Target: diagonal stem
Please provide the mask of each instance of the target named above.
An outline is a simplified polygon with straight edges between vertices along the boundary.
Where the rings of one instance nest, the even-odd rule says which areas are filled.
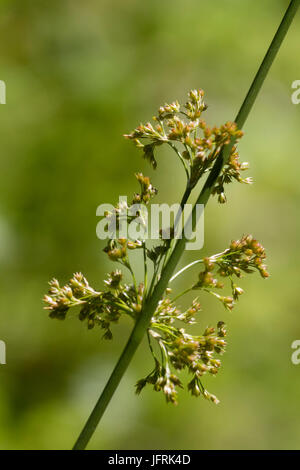
[[[186,240],[183,233],[182,238],[178,240],[170,257],[163,270],[161,277],[135,325],[124,349],[104,389],[73,448],[75,450],[85,449],[122,378],[138,347],[141,342],[148,327],[152,316],[167,286],[175,268],[185,248]],[[275,35],[273,40],[255,77],[243,103],[236,118],[236,122],[239,128],[242,128],[250,112],[265,79],[289,28],[300,4],[300,0],[292,0]],[[195,220],[195,208],[197,204],[201,204],[206,205],[208,201],[215,183],[224,165],[229,157],[232,148],[234,144],[234,139],[223,150],[216,161],[212,170],[206,181],[194,207],[192,214],[194,223],[198,222]]]

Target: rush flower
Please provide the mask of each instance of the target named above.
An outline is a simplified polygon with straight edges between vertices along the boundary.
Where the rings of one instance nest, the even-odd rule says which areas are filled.
[[[245,235],[239,239],[231,242],[229,247],[222,252],[193,262],[202,264],[202,268],[192,285],[179,294],[175,295],[169,285],[158,302],[147,329],[148,345],[154,361],[154,367],[147,375],[136,383],[136,392],[140,393],[147,384],[157,391],[162,392],[168,402],[176,404],[178,400],[178,390],[185,387],[178,374],[185,370],[190,376],[186,388],[194,396],[200,396],[216,404],[220,401],[203,386],[203,378],[207,375],[215,376],[221,368],[221,357],[226,348],[226,324],[220,320],[216,326],[202,326],[202,334],[192,334],[191,327],[201,319],[201,309],[200,296],[210,294],[223,304],[227,311],[231,311],[244,291],[237,283],[243,275],[258,271],[263,278],[269,277],[265,263],[266,254],[262,245],[250,235]],[[172,250],[176,222],[169,228],[170,236],[167,240],[162,231],[159,244],[149,247],[142,235],[136,240],[117,235],[123,224],[129,224],[137,217],[129,209],[126,201],[121,201],[106,215],[108,232],[114,224],[117,230],[114,237],[109,238],[104,251],[110,260],[129,271],[132,280],[126,283],[121,269],[114,269],[106,278],[102,287],[95,290],[81,273],[77,273],[62,287],[55,278],[50,283],[50,288],[44,299],[50,317],[62,320],[67,317],[71,309],[77,312],[78,319],[90,329],[98,326],[104,333],[104,338],[112,340],[112,326],[120,321],[125,315],[130,317],[134,323],[142,316]],[[133,141],[137,147],[142,149],[146,158],[155,169],[157,165],[155,154],[158,147],[164,144],[169,145],[183,164],[187,178],[187,184],[183,202],[203,175],[207,174],[224,147],[234,138],[236,144],[243,135],[235,123],[228,122],[218,127],[209,127],[201,117],[206,109],[203,90],[191,90],[188,95],[188,100],[183,106],[177,101],[161,106],[152,123],[142,124],[125,137]],[[235,145],[213,188],[213,192],[221,203],[226,201],[224,186],[233,181],[251,184],[250,178],[242,178],[241,173],[248,168],[248,163],[240,163],[237,149]],[[148,176],[136,172],[140,190],[133,195],[132,204],[137,206],[140,219],[144,221],[142,206],[150,204],[157,191]],[[132,250],[137,250],[144,268],[144,276],[139,280],[130,261]],[[182,308],[179,299],[188,292],[198,293],[187,308]],[[231,292],[222,294],[227,284]],[[175,277],[187,269],[189,265],[178,272]],[[152,270],[148,270],[150,262]]]
[[[185,169],[188,186],[192,188],[196,185],[200,178],[209,171],[222,149],[224,145],[228,144],[231,138],[235,138],[236,142],[244,135],[237,127],[236,123],[228,122],[220,126],[210,128],[202,118],[202,113],[208,108],[204,101],[204,90],[191,90],[188,95],[188,100],[183,107],[177,101],[160,107],[157,116],[153,117],[154,123],[142,124],[129,134],[125,134],[126,138],[132,140],[137,147],[143,150],[144,156],[155,169],[157,165],[155,153],[157,147],[166,144],[172,147],[181,161]],[[240,173],[248,168],[248,164],[239,162],[239,156],[236,146],[232,149],[230,158],[221,173],[212,194],[218,194],[218,200],[222,203],[226,201],[224,186],[234,180],[245,183],[250,183],[251,179],[241,177]]]

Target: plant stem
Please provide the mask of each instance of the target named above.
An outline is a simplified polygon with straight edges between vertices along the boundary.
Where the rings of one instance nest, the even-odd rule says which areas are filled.
[[[183,165],[186,174],[187,180],[188,182],[189,180],[189,173],[188,168],[184,159],[179,151],[176,146],[171,142],[169,142],[169,144],[174,151],[175,151]]]
[[[188,288],[183,291],[177,295],[172,300],[172,302],[174,302],[179,299],[179,298],[192,291],[193,289],[193,287],[189,287],[191,288]]]
[[[183,233],[182,238],[178,240],[170,257],[162,272],[160,279],[154,289],[153,293],[144,307],[134,327],[126,345],[104,389],[73,448],[76,450],[85,449],[110,401],[121,380],[149,325],[150,321],[159,301],[163,295],[175,268],[185,248],[186,240]],[[249,114],[264,81],[274,60],[292,21],[300,4],[300,0],[292,0],[285,14],[272,42],[235,120],[239,128],[242,128]],[[223,150],[218,157],[210,174],[206,181],[195,205],[192,214],[193,225],[196,224],[195,215],[195,210],[196,204],[201,204],[206,205],[208,201],[215,183],[224,165],[229,157],[232,148],[234,144],[233,139]]]
[[[174,223],[174,237],[177,232],[179,221],[182,216],[182,212],[184,211],[185,205],[189,198],[192,191],[192,188],[188,180],[184,194],[180,203],[180,210],[177,212],[176,217]],[[163,269],[166,264],[168,260],[172,246],[173,239],[169,239],[171,240],[168,240],[167,250],[164,256],[163,265]]]
[[[169,282],[172,282],[174,280],[184,272],[191,267],[197,264],[202,263],[203,263],[203,259],[198,259],[185,266],[181,269],[175,274],[172,276]]]
[[[143,242],[143,250],[144,268],[144,290],[145,294],[147,292],[148,276],[147,258],[147,256],[145,240]]]
[[[163,255],[157,260],[150,286],[149,291],[149,296],[152,294],[153,288],[157,279],[157,276],[159,271],[159,267],[162,260],[163,258],[162,269],[163,271],[163,269],[168,260],[168,256],[169,256],[172,245],[173,239],[170,239],[166,241],[166,246],[167,250],[165,254]],[[174,234],[176,233],[179,221],[180,217],[181,219],[182,212],[187,201],[188,200],[192,190],[191,185],[190,187],[189,182],[188,180],[184,194],[180,203],[180,210],[177,212],[176,217],[174,223]]]

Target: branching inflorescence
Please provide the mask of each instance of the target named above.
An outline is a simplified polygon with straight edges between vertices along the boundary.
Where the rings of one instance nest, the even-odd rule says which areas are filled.
[[[158,164],[154,155],[155,148],[163,144],[168,144],[176,152],[184,167],[187,176],[188,186],[191,190],[205,173],[209,172],[224,146],[229,143],[231,138],[235,138],[236,142],[243,136],[242,131],[238,130],[235,123],[228,122],[221,126],[210,128],[202,118],[202,113],[208,108],[203,100],[204,94],[203,90],[193,90],[188,94],[189,99],[183,107],[176,101],[170,104],[166,104],[158,109],[158,115],[153,117],[154,125],[149,122],[145,125],[141,125],[125,137],[132,140],[138,148],[142,149],[145,157],[155,169]],[[213,190],[213,194],[217,194],[220,203],[226,202],[224,191],[224,185],[234,180],[245,183],[252,183],[251,178],[241,178],[241,171],[248,169],[248,163],[240,163],[236,147],[234,146],[231,151],[229,161],[224,167]]]
[[[195,261],[176,274],[173,279],[193,265],[200,264],[202,268],[193,284],[182,293],[174,296],[170,287],[167,288],[152,317],[147,332],[149,347],[154,360],[154,368],[147,376],[136,383],[137,394],[149,383],[155,390],[163,392],[168,402],[177,403],[177,389],[183,386],[176,372],[184,369],[190,373],[191,377],[187,387],[193,396],[202,396],[217,404],[218,399],[206,390],[202,383],[203,374],[216,375],[221,365],[219,357],[225,350],[226,325],[221,320],[215,328],[207,326],[202,334],[193,336],[185,330],[185,325],[195,324],[200,309],[199,296],[206,293],[213,295],[228,310],[232,310],[243,291],[236,283],[245,274],[258,271],[264,279],[269,276],[265,265],[265,251],[261,244],[251,236],[247,235],[238,240],[231,242],[229,248],[221,253]],[[122,315],[129,315],[136,323],[151,295],[172,248],[172,241],[162,238],[156,246],[148,248],[145,239],[121,238],[109,239],[104,250],[110,259],[128,270],[133,280],[128,284],[123,282],[123,275],[120,269],[113,270],[104,282],[104,290],[94,290],[80,272],[75,274],[63,288],[55,278],[50,283],[50,290],[44,299],[51,318],[64,319],[72,307],[79,307],[79,321],[86,322],[88,329],[97,326],[104,330],[104,338],[112,339],[111,325],[118,322]],[[200,178],[209,172],[224,146],[233,138],[237,142],[243,135],[234,122],[229,122],[219,127],[209,128],[201,115],[208,108],[203,100],[204,92],[200,90],[191,90],[186,104],[182,107],[177,101],[160,107],[153,124],[141,125],[125,137],[132,140],[155,170],[157,165],[156,152],[159,146],[166,144],[172,148],[183,165],[187,179],[186,189],[181,205],[183,205]],[[219,203],[226,202],[224,186],[234,180],[244,183],[252,183],[251,178],[242,178],[241,172],[248,168],[248,163],[240,163],[237,149],[235,145],[213,188],[213,194],[217,194]],[[148,205],[157,192],[147,177],[139,172],[136,177],[140,185],[140,192],[133,195],[132,204],[143,204]],[[142,282],[137,281],[130,259],[131,250],[139,250],[144,264],[144,278]],[[105,214],[108,228],[112,218],[120,223],[124,210],[128,209],[127,203],[119,203],[112,212]],[[182,311],[177,301],[183,295],[197,290],[197,296],[186,310]],[[231,291],[230,295],[221,295],[226,279]],[[129,224],[133,217],[129,213],[125,221]],[[152,264],[151,279],[149,275],[148,263]]]

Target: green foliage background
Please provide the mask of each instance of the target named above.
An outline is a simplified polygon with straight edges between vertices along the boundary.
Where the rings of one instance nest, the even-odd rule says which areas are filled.
[[[0,338],[7,343],[7,365],[0,366],[0,449],[63,449],[71,447],[120,353],[131,329],[129,320],[116,327],[114,342],[102,342],[100,330],[87,331],[75,317],[61,323],[48,319],[40,301],[53,275],[64,281],[80,269],[94,285],[102,286],[102,279],[112,266],[102,252],[103,244],[96,237],[96,207],[103,202],[116,202],[119,194],[130,194],[137,188],[133,173],[140,170],[151,176],[159,191],[158,201],[177,202],[184,186],[184,176],[180,165],[171,152],[158,152],[159,167],[155,173],[142,159],[140,153],[121,136],[153,115],[160,104],[177,98],[183,102],[189,89],[199,87],[204,88],[209,106],[206,117],[212,125],[233,119],[288,3],[282,0],[220,0],[209,2],[202,0],[141,2],[137,0],[32,1],[2,0],[0,7],[0,35],[1,79],[7,84],[7,104],[0,107],[1,164],[0,211]],[[253,274],[241,284],[246,293],[233,313],[226,312],[222,306],[203,297],[200,329],[221,319],[228,323],[228,348],[219,377],[205,379],[205,386],[222,401],[217,406],[181,393],[179,407],[166,405],[163,396],[148,389],[140,397],[134,396],[134,383],[151,368],[151,357],[146,347],[141,346],[89,447],[96,449],[150,448],[155,449],[289,449],[300,448],[300,368],[291,363],[291,342],[300,338],[299,307],[299,228],[300,172],[299,143],[300,107],[291,103],[291,82],[300,78],[299,47],[300,18],[298,14],[245,128],[246,133],[240,145],[242,159],[250,162],[255,186],[234,185],[228,192],[228,205],[219,207],[213,199],[206,209],[205,247],[200,256],[221,251],[232,238],[239,238],[244,233],[252,233],[266,246],[271,279],[264,281]],[[186,261],[198,255],[189,251]]]

